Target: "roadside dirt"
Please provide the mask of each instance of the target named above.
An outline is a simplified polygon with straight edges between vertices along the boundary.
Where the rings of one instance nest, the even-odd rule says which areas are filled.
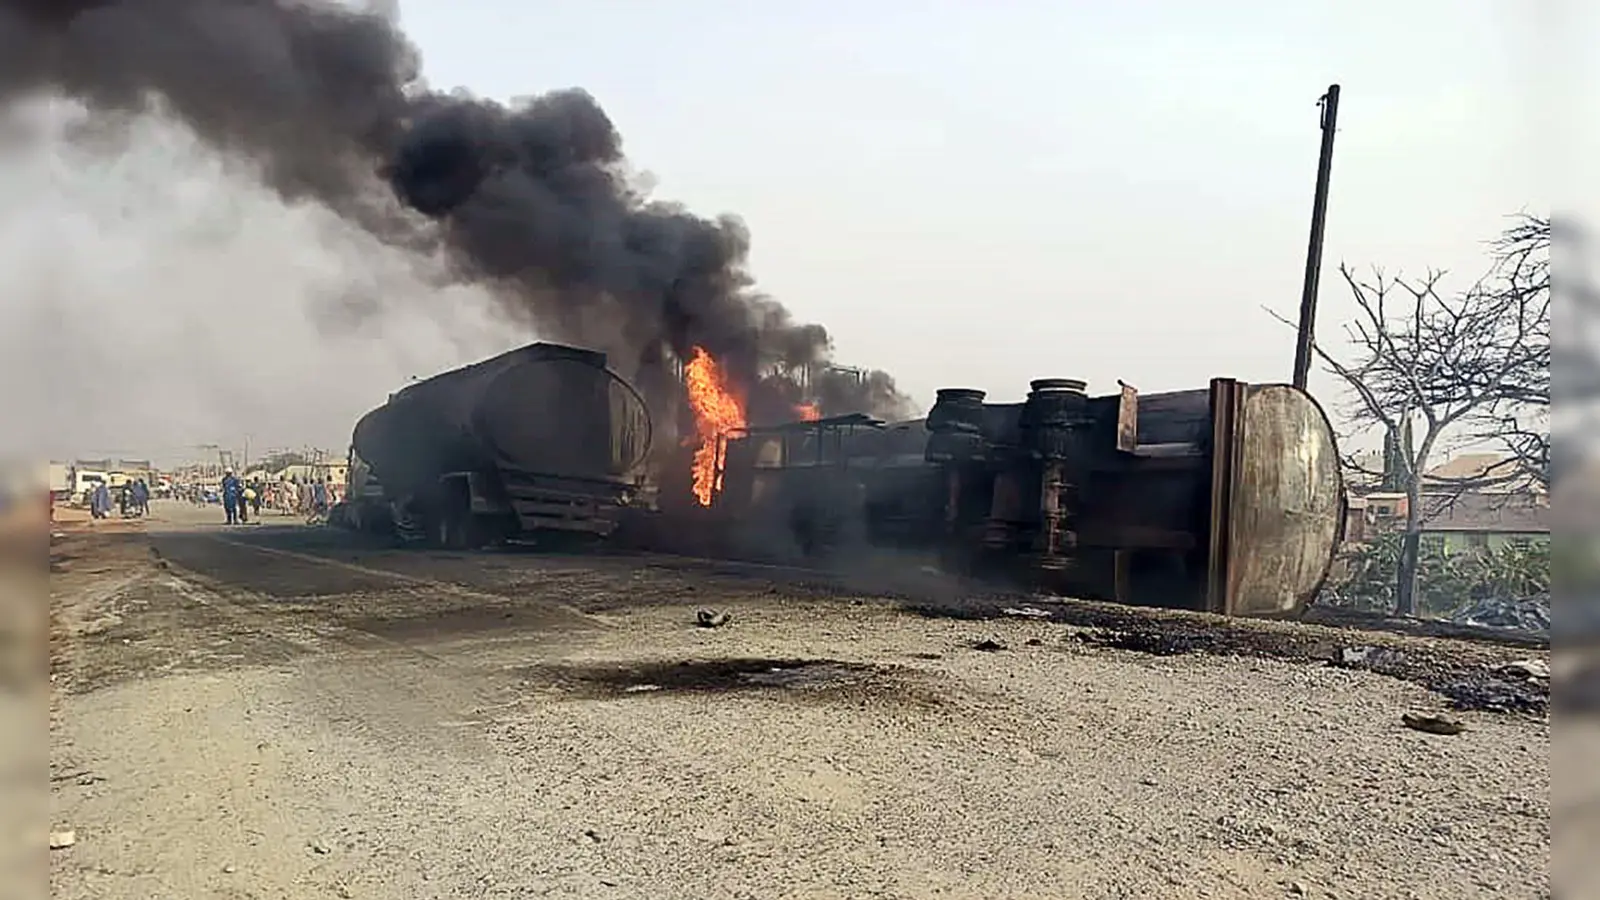
[[[908,613],[908,601],[849,595],[760,570],[670,560],[407,553],[361,546],[328,531],[269,525],[225,530],[198,523],[192,510],[162,506],[149,526],[75,527],[52,547],[52,815],[78,842],[51,855],[55,897],[909,897],[1550,897],[1550,721],[1539,705],[1464,705],[1427,687],[1541,651],[1289,625],[1265,629],[1296,638],[1248,639],[1133,611],[1125,621],[1066,624],[1014,613],[976,620]],[[1467,726],[1458,736],[1419,733],[1400,723],[1411,712],[1448,712]],[[721,628],[695,625],[702,607],[731,616]],[[1393,650],[1340,664],[1341,649]],[[1408,661],[1389,675],[1373,672],[1382,658]]]
[[[1551,685],[1549,677],[1528,677],[1525,661],[1549,668],[1550,649],[1521,641],[1487,642],[1293,621],[1225,621],[1213,616],[1168,610],[1135,609],[1104,603],[1034,599],[1030,601],[970,600],[960,605],[908,603],[906,609],[928,616],[982,620],[1029,615],[1074,628],[1079,639],[1093,644],[1164,656],[1197,653],[1278,659],[1324,664],[1371,672],[1416,683],[1446,698],[1453,709],[1544,714],[1550,709]]]

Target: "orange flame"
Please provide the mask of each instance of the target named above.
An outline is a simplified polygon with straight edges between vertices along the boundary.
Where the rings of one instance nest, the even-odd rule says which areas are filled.
[[[710,506],[715,492],[721,488],[721,474],[719,468],[727,434],[747,427],[745,412],[740,401],[730,390],[720,367],[705,350],[696,346],[684,370],[688,398],[694,415],[699,444],[693,458],[693,493],[701,506]]]
[[[795,406],[794,411],[801,421],[818,421],[821,417],[821,413],[817,404],[813,403],[802,403]]]

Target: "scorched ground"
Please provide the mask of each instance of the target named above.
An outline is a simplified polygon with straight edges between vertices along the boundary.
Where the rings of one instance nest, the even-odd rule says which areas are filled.
[[[820,897],[1534,897],[1548,894],[1550,728],[1545,714],[1462,712],[1467,731],[1448,737],[1405,729],[1403,713],[1438,711],[1447,702],[1418,683],[1293,656],[1140,653],[1084,638],[1082,630],[1025,616],[977,621],[911,615],[891,600],[855,596],[778,571],[661,559],[395,552],[355,543],[348,534],[285,525],[222,531],[181,507],[160,508],[146,527],[65,525],[52,550],[54,710],[51,769],[56,829],[73,829],[75,845],[51,853],[52,892],[61,898]],[[1324,654],[1330,641],[1375,643],[1464,671],[1530,655],[1528,650],[1299,628],[1288,641],[1281,625],[1273,645]],[[696,627],[700,608],[732,615],[722,628]]]

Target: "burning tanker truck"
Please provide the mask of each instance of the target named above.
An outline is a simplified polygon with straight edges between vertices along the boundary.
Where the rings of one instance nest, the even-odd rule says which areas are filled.
[[[682,367],[683,402],[694,431],[651,455],[651,421],[639,393],[608,369],[603,354],[548,344],[534,345],[409,386],[361,420],[355,429],[348,526],[384,528],[460,549],[503,539],[569,535],[614,536],[637,548],[705,556],[830,565],[892,549],[900,562],[919,555],[948,572],[1030,585],[1070,596],[1245,616],[1294,616],[1320,591],[1342,539],[1347,507],[1333,428],[1315,399],[1295,387],[1215,378],[1207,388],[1142,396],[1129,385],[1108,396],[1091,396],[1082,380],[1040,379],[1020,403],[989,403],[981,390],[945,388],[926,418],[890,423],[865,414],[821,415],[813,405],[796,404],[789,422],[757,426],[747,421],[746,398],[712,357],[697,348]]]
[[[1075,597],[1255,617],[1293,616],[1303,611],[1324,583],[1343,537],[1347,507],[1334,430],[1313,397],[1293,386],[1214,378],[1206,388],[1142,395],[1128,384],[1107,396],[1091,396],[1079,379],[1034,380],[1022,402],[989,402],[982,390],[945,388],[924,420],[888,422],[860,414],[814,417],[770,427],[742,427],[713,434],[695,458],[695,502],[662,507],[644,537],[647,546],[701,555],[736,555],[778,562],[834,560],[848,569],[879,566],[887,549],[899,563],[918,558],[946,572],[1023,585]]]
[[[357,422],[352,437],[350,476],[346,499],[332,519],[337,524],[455,549],[470,549],[510,539],[542,541],[605,538],[618,527],[618,512],[632,502],[639,488],[639,471],[651,447],[651,420],[641,395],[609,368],[604,353],[547,343],[537,343],[406,386]]]
[[[681,366],[683,439],[653,455],[654,426],[647,403],[633,386],[610,369],[604,353],[549,343],[537,343],[406,386],[357,422],[352,437],[346,498],[330,518],[334,525],[452,549],[469,549],[506,541],[559,545],[610,537],[630,521],[628,514],[655,508],[664,488],[669,509],[676,500],[708,509],[717,493],[727,438],[747,428],[745,403],[711,355],[698,347]],[[815,406],[797,402],[788,410],[799,419],[816,418]]]

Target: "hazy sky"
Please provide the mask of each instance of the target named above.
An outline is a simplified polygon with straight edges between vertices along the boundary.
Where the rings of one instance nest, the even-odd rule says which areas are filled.
[[[1293,357],[1292,333],[1261,310],[1265,304],[1292,316],[1299,296],[1318,143],[1316,99],[1332,81],[1344,86],[1327,237],[1321,336],[1332,343],[1350,308],[1334,269],[1341,260],[1400,269],[1446,266],[1467,281],[1486,265],[1483,246],[1517,210],[1547,211],[1559,196],[1600,196],[1599,185],[1562,183],[1563,161],[1548,139],[1580,98],[1557,91],[1595,19],[1578,25],[1537,0],[1038,2],[737,3],[730,0],[543,2],[523,0],[405,0],[401,21],[423,52],[429,81],[503,99],[571,85],[588,88],[615,119],[633,163],[653,174],[660,193],[705,214],[737,212],[754,232],[753,267],[764,289],[835,333],[839,361],[888,369],[924,405],[938,386],[980,386],[997,399],[1019,399],[1031,377],[1082,377],[1101,393],[1121,378],[1148,392],[1203,386],[1211,376],[1286,380]],[[54,144],[11,173],[8,189],[32,205],[0,209],[0,261],[27,297],[6,306],[35,335],[45,313],[127,338],[83,337],[92,376],[66,381],[82,416],[59,436],[83,451],[175,453],[196,443],[323,444],[341,450],[353,420],[410,374],[426,374],[527,337],[485,322],[469,291],[440,298],[407,285],[402,264],[304,210],[289,211],[154,127],[118,165],[95,164]],[[356,289],[405,311],[324,337],[316,298]],[[104,423],[118,403],[128,410],[114,432]]]

